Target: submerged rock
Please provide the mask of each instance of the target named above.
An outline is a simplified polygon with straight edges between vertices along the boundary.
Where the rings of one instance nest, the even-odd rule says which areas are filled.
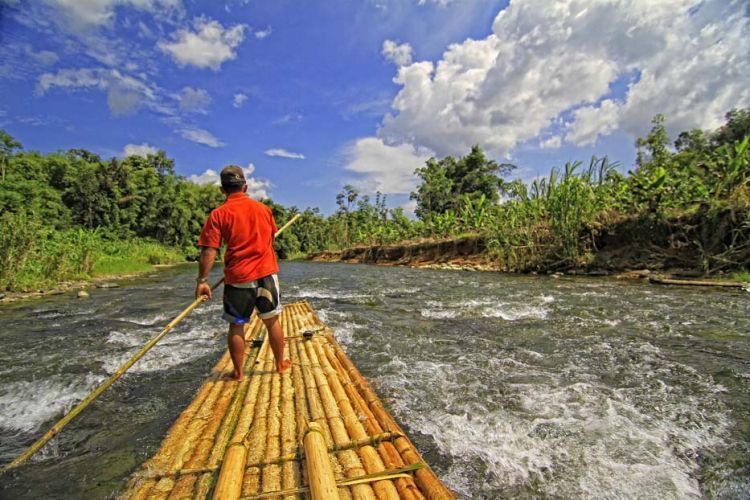
[[[90,296],[90,295],[87,291],[83,290],[79,290],[77,293],[77,297],[80,298],[89,298]]]

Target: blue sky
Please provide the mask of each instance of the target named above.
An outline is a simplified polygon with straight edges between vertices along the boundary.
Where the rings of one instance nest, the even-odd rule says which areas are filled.
[[[515,175],[529,181],[566,161],[608,155],[626,170],[633,166],[635,137],[647,133],[652,115],[664,112],[670,133],[696,127],[715,128],[729,109],[750,106],[750,33],[747,8],[743,1],[707,0],[618,1],[544,0],[341,0],[294,2],[286,0],[241,0],[226,2],[174,0],[0,0],[0,125],[29,148],[46,152],[82,146],[106,157],[163,149],[176,160],[177,172],[198,182],[215,182],[215,172],[231,162],[247,168],[252,190],[286,205],[319,206],[325,214],[335,210],[335,194],[348,182],[369,193],[380,190],[388,194],[391,206],[405,206],[417,182],[412,171],[430,156],[461,155],[477,142],[494,158],[520,166]]]

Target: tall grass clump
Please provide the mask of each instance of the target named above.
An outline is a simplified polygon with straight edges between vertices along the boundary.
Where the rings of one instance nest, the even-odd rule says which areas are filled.
[[[181,250],[143,239],[120,240],[108,238],[102,231],[79,228],[58,230],[46,225],[38,218],[30,214],[5,212],[0,219],[0,290],[11,291],[25,291],[43,289],[54,285],[62,281],[86,279],[95,276],[130,273],[148,270],[155,264],[174,263],[184,261],[184,254]]]

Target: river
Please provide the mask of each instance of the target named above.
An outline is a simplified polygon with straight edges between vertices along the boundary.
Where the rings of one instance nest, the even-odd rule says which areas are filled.
[[[284,301],[309,300],[442,479],[463,498],[534,497],[581,498],[750,498],[750,293],[737,290],[658,286],[600,278],[528,276],[321,263],[282,263],[281,276]],[[7,463],[123,362],[192,300],[194,266],[170,269],[113,289],[92,289],[90,299],[77,300],[73,294],[32,300],[0,307],[0,463]],[[120,492],[129,474],[155,451],[169,426],[183,409],[225,348],[225,326],[220,319],[220,301],[215,299],[189,317],[28,464],[1,479],[0,498],[112,498]]]

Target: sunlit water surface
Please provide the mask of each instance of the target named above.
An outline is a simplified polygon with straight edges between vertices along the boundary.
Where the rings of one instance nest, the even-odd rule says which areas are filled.
[[[732,290],[664,287],[605,279],[557,278],[335,264],[285,263],[281,273],[284,301],[308,299],[413,439],[438,474],[460,497],[657,498],[750,498],[750,293]],[[0,307],[0,463],[8,462],[115,369],[192,300],[194,267],[169,270],[115,289],[94,289],[87,301],[68,294]],[[166,431],[191,398],[226,346],[218,299],[194,313],[45,448],[30,464],[1,479],[2,498],[115,498],[131,472],[155,451]]]

